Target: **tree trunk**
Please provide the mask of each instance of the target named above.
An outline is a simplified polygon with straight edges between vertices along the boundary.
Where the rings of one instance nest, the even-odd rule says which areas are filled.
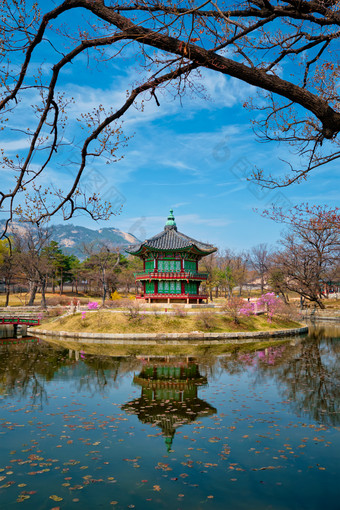
[[[7,307],[9,304],[10,288],[10,283],[8,282],[6,282],[6,298],[5,305],[3,306]]]
[[[46,297],[45,293],[46,287],[46,279],[43,279],[41,282],[41,292],[42,296],[41,301],[41,306],[45,309],[47,308]]]
[[[38,287],[36,283],[34,282],[29,282],[30,292],[28,304],[28,306],[33,306],[34,304],[35,299]]]
[[[106,282],[105,272],[105,268],[103,268],[102,271],[102,285],[103,289],[102,298],[102,306],[104,306],[105,302],[106,295],[107,291]]]
[[[325,309],[325,306],[321,299],[317,299],[319,298],[315,299],[315,301],[318,305],[320,308],[321,309]]]
[[[61,269],[60,278],[60,293],[59,291],[60,296],[62,295],[63,291],[63,273]]]
[[[283,300],[286,305],[288,304],[288,301],[286,296],[284,292],[285,291],[281,291],[281,290],[279,291],[282,296]]]

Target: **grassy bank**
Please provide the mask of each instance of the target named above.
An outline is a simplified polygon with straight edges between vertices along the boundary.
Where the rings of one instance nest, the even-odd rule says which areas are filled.
[[[193,331],[212,332],[246,332],[267,331],[299,327],[301,325],[294,321],[278,317],[269,322],[265,316],[242,317],[237,325],[230,317],[214,314],[213,312],[199,313],[195,315],[180,317],[170,313],[163,315],[150,315],[141,313],[138,317],[132,318],[126,313],[113,313],[102,311],[90,313],[86,311],[84,319],[80,313],[65,317],[50,323],[43,323],[40,327],[45,330],[54,331],[83,332],[110,333],[189,333]]]

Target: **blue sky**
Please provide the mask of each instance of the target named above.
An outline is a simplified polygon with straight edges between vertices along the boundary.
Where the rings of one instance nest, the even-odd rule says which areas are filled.
[[[150,96],[145,96],[144,108],[133,108],[127,114],[122,125],[123,133],[130,138],[126,146],[118,153],[125,158],[109,166],[100,158],[89,165],[83,177],[83,183],[89,192],[101,192],[102,196],[114,204],[124,204],[121,213],[108,221],[96,223],[86,216],[76,216],[71,223],[92,228],[115,227],[134,234],[140,239],[154,235],[163,228],[169,209],[173,208],[179,230],[202,241],[213,243],[220,248],[247,249],[259,243],[275,244],[283,227],[267,219],[262,218],[258,212],[274,203],[287,207],[303,202],[339,206],[339,165],[335,162],[313,172],[307,182],[278,190],[262,190],[245,178],[255,166],[277,175],[287,170],[279,158],[287,159],[288,147],[274,143],[264,144],[256,141],[250,121],[256,113],[247,112],[241,105],[255,92],[252,87],[237,80],[208,71],[202,71],[199,81],[206,91],[200,96],[189,91],[181,100],[168,92],[158,92],[159,108]],[[71,107],[70,126],[64,137],[78,144],[81,135],[75,126],[75,119],[84,108],[88,110],[100,103],[107,107],[119,108],[132,84],[136,84],[141,77],[128,48],[125,53],[102,68],[94,64],[85,72],[84,57],[80,58],[63,72],[60,89],[76,100]],[[64,186],[71,182],[75,167],[73,157],[67,147],[60,152],[59,165],[50,165],[42,185]],[[25,150],[27,143],[24,136],[7,129],[1,138],[13,153]],[[40,54],[34,56],[36,63],[44,61],[44,73],[48,75],[56,57],[46,45]],[[28,95],[22,105],[22,123],[28,122],[27,106],[32,99]],[[6,173],[1,181],[7,186],[10,177]],[[61,218],[55,217],[52,222],[60,224]],[[290,158],[294,161],[295,155],[291,154]]]

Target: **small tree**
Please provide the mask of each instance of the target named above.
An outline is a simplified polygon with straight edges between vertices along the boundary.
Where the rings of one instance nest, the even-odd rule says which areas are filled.
[[[127,313],[126,311],[125,314],[131,322],[132,321],[139,321],[141,318],[140,311],[141,313],[140,302],[136,301],[129,300],[126,305],[127,309]]]
[[[215,327],[216,323],[216,317],[214,313],[210,311],[206,310],[203,310],[196,314],[195,319],[197,326],[202,329],[209,330],[213,329]]]
[[[264,291],[265,278],[268,272],[270,264],[270,254],[266,243],[261,243],[251,249],[250,254],[250,262],[253,268],[256,272],[259,277],[260,277],[261,293],[265,292]]]
[[[33,306],[38,288],[40,287],[42,297],[40,306],[47,307],[45,294],[46,290],[48,276],[52,271],[51,263],[44,249],[49,241],[50,234],[47,228],[40,226],[35,228],[33,227],[27,228],[23,233],[13,232],[13,236],[18,267],[23,274],[29,285],[29,297],[28,306]]]
[[[110,284],[113,280],[117,278],[115,271],[119,264],[121,256],[120,253],[119,248],[114,248],[106,244],[101,244],[99,248],[94,247],[93,245],[84,247],[84,250],[89,256],[84,262],[83,266],[89,276],[95,279],[95,281],[99,283],[102,291],[102,305],[104,305]]]
[[[9,299],[11,287],[12,282],[15,276],[16,272],[15,254],[11,250],[10,241],[6,239],[0,241],[0,276],[3,280],[5,284],[6,299],[5,300],[5,307],[9,306]]]
[[[239,324],[240,322],[239,318],[242,314],[241,310],[245,307],[245,301],[240,297],[234,296],[228,299],[227,299],[222,308],[225,313],[230,317],[232,318],[235,324]]]
[[[273,318],[278,312],[282,307],[282,301],[273,293],[266,293],[261,296],[257,301],[257,306],[260,307],[264,307],[265,310],[269,321],[271,322]]]

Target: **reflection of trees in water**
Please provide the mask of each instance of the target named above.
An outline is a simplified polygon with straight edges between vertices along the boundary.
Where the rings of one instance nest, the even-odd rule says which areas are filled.
[[[55,371],[63,362],[66,351],[53,351],[47,346],[36,342],[32,343],[32,339],[24,339],[14,344],[2,343],[0,346],[0,394],[8,394],[12,396],[29,397],[32,404],[42,404],[47,401],[47,396],[45,388],[45,381],[53,378]]]
[[[286,364],[278,366],[274,374],[278,387],[285,399],[290,401],[295,409],[300,414],[308,414],[315,420],[323,424],[336,425],[340,423],[339,405],[340,397],[340,376],[337,358],[339,339],[313,339],[302,341],[300,353],[294,357]]]
[[[336,365],[340,353],[339,328],[320,327],[312,330],[307,340],[298,340],[294,345],[294,338],[290,343],[249,354],[235,353],[219,358],[219,363],[214,356],[203,356],[190,361],[199,364],[200,375],[209,381],[218,380],[222,370],[234,375],[244,372],[245,365],[254,367],[250,375],[253,385],[262,384],[270,378],[276,382],[279,391],[282,395],[299,414],[307,414],[320,423],[335,425],[340,423],[339,405],[340,389],[340,375]],[[43,405],[47,398],[45,382],[55,379],[72,382],[78,392],[85,391],[90,394],[103,394],[113,387],[119,387],[120,382],[127,374],[139,370],[144,361],[133,356],[127,357],[113,357],[105,355],[95,355],[72,351],[43,342],[35,343],[25,339],[13,346],[0,343],[0,394],[7,394],[30,399],[30,403]],[[188,417],[202,406],[202,410],[209,411],[209,405],[197,400],[187,415]],[[143,386],[142,399],[149,398],[146,388]],[[141,401],[139,408],[142,412],[146,402]],[[178,410],[185,410],[181,403]],[[173,404],[170,408],[175,409],[177,405]],[[328,336],[331,330],[334,336]]]
[[[85,355],[80,366],[81,368],[81,377],[76,378],[75,381],[77,391],[85,391],[92,395],[99,393],[102,394],[106,392],[113,387],[118,388],[120,380],[127,374],[140,367],[140,361],[133,357],[113,357],[105,356]]]
[[[30,403],[43,405],[48,398],[45,386],[46,381],[50,381],[57,378],[66,381],[75,381],[77,391],[86,391],[92,394],[101,392],[115,384],[117,385],[120,378],[141,364],[134,358],[112,358],[104,356],[98,356],[86,355],[78,362],[73,352],[61,347],[53,347],[49,344],[41,341],[32,343],[32,339],[24,339],[13,344],[0,344],[0,394],[6,394],[23,398],[30,398]]]
[[[220,359],[221,366],[231,374],[241,373],[246,365],[255,369],[249,373],[254,385],[263,385],[270,377],[276,384],[279,392],[285,400],[289,401],[291,405],[298,414],[307,415],[321,424],[336,425],[340,423],[339,403],[340,399],[340,374],[338,365],[340,348],[339,337],[329,337],[329,328],[319,327],[311,331],[307,339],[298,341],[294,346],[294,342],[248,354],[235,354],[229,358]],[[339,333],[339,328],[334,328],[334,333]]]

